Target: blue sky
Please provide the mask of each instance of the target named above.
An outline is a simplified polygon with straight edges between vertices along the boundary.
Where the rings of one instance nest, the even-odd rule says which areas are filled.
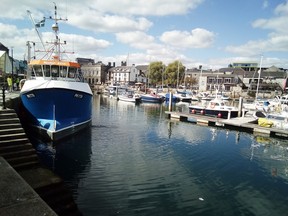
[[[152,61],[161,61],[166,65],[176,60],[180,60],[187,68],[197,67],[202,64],[204,69],[217,69],[224,67],[233,62],[260,62],[261,55],[263,55],[263,67],[274,65],[278,67],[288,68],[288,30],[287,26],[288,14],[288,0],[155,0],[81,0],[54,0],[58,8],[58,15],[64,18],[68,17],[68,22],[60,22],[60,38],[69,42],[65,50],[76,52],[69,58],[74,59],[78,57],[91,58],[104,63],[115,62],[119,66],[121,61],[128,61],[128,65],[135,64],[148,64]],[[0,42],[9,48],[13,47],[14,58],[20,59],[27,58],[26,41],[39,41],[26,11],[30,10],[35,21],[39,21],[43,18],[54,14],[54,1],[44,0],[35,1],[31,0],[1,0],[0,27]],[[53,36],[50,30],[52,22],[47,19],[45,27],[39,29],[44,41],[51,41]]]

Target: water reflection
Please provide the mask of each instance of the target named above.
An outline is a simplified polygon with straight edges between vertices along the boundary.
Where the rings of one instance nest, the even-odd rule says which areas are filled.
[[[288,200],[287,161],[287,141],[274,139],[260,138],[251,134],[214,127],[200,126],[195,124],[171,120],[165,117],[166,104],[131,104],[98,95],[94,97],[92,128],[66,141],[53,146],[46,143],[39,143],[39,152],[44,151],[47,158],[54,158],[54,170],[65,179],[72,189],[78,206],[84,215],[184,215],[286,215],[288,208],[285,204]],[[188,108],[187,104],[174,104],[173,109],[184,110]]]
[[[271,172],[271,175],[275,177],[277,176],[285,179],[288,180],[288,145],[287,141],[277,139],[273,139],[266,137],[256,136],[253,141],[251,145],[251,160],[261,161],[261,165],[269,172]]]
[[[40,139],[42,138],[34,135],[37,135],[33,133],[29,134],[29,138],[33,144],[42,163],[44,165],[48,167],[63,178],[65,182],[72,187],[70,188],[77,188],[77,182],[83,177],[83,173],[87,173],[90,168],[91,158],[91,142],[92,144],[91,133],[93,127],[82,130],[74,136],[70,138],[62,140],[58,142],[50,142]],[[74,185],[70,185],[73,182]]]

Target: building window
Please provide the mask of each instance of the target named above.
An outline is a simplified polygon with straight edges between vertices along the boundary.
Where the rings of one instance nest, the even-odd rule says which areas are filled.
[[[231,78],[225,78],[224,81],[224,83],[231,83]]]

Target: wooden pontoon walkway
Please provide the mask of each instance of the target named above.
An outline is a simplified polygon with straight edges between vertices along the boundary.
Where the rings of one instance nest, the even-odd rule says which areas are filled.
[[[260,134],[264,136],[279,137],[288,137],[288,131],[275,128],[270,128],[262,127],[257,124],[257,119],[256,119],[252,116],[247,116],[228,119],[225,119],[207,116],[203,115],[195,114],[184,113],[180,112],[176,112],[166,111],[165,113],[167,114],[170,119],[176,119],[181,121],[190,122],[202,125],[213,126],[223,127],[225,128],[248,132],[256,134]]]

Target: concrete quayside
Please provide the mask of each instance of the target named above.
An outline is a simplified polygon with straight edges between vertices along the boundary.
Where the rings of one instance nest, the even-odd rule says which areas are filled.
[[[36,151],[30,142],[24,130],[16,113],[13,109],[0,109],[0,157],[2,161],[0,164],[0,171],[5,175],[1,175],[0,182],[1,193],[0,198],[0,215],[19,215],[19,211],[23,215],[82,215],[74,201],[71,191],[66,188],[62,179],[40,163],[38,156]],[[25,212],[22,211],[28,207],[30,209]]]

